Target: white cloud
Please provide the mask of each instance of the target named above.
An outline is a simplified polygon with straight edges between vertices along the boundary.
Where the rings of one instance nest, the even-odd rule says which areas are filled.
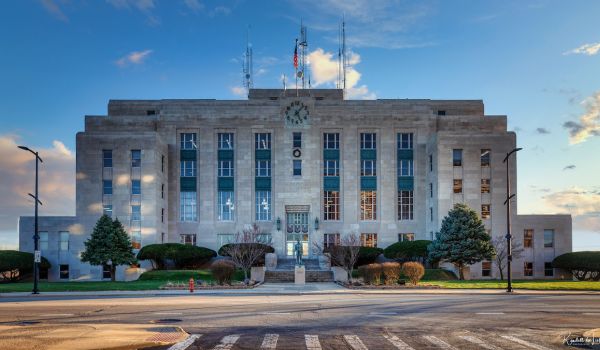
[[[135,9],[139,11],[146,16],[147,22],[150,26],[155,26],[160,24],[160,19],[151,12],[155,9],[155,4],[154,0],[105,0],[113,6],[118,9]]]
[[[68,18],[67,17],[61,9],[56,3],[54,0],[41,0],[41,2],[45,9],[56,18],[62,21],[67,22],[68,22]]]
[[[234,86],[230,88],[230,92],[237,97],[242,98],[246,98],[247,96],[247,91],[245,87],[239,86]]]
[[[596,42],[598,43],[591,43],[585,44],[581,46],[563,53],[564,55],[575,54],[581,54],[591,56],[598,54],[599,51],[600,53],[600,42]]]
[[[198,0],[184,0],[184,4],[191,10],[195,12],[198,12],[203,10],[204,9],[204,5]]]
[[[124,67],[130,64],[142,64],[147,57],[149,55],[154,51],[152,50],[146,50],[142,51],[134,51],[118,59],[115,63],[120,67]]]
[[[600,91],[597,91],[591,96],[582,101],[581,104],[584,108],[584,113],[579,117],[579,121],[568,121],[563,124],[563,127],[569,131],[571,144],[575,144],[583,142],[591,136],[600,136]]]

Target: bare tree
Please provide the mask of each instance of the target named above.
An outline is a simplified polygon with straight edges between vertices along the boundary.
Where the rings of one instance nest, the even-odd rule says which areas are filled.
[[[496,254],[494,259],[500,275],[500,279],[504,281],[504,272],[507,266],[507,257],[508,255],[507,242],[505,238],[500,236],[492,239],[492,244],[495,250]],[[513,259],[519,259],[522,255],[524,250],[521,243],[513,240],[512,247],[512,255]]]
[[[347,273],[349,282],[352,282],[352,275],[354,268],[354,266],[358,260],[361,243],[360,239],[354,232],[343,237],[338,244],[334,245],[335,246],[325,248],[315,241],[314,248],[318,253],[325,253],[329,255],[331,265],[342,267]]]
[[[244,272],[245,281],[249,280],[248,276],[251,269],[259,260],[265,256],[271,245],[271,242],[266,242],[262,239],[262,233],[260,227],[254,223],[251,226],[236,234],[233,242],[224,246],[223,248],[225,255],[230,256],[233,263]]]

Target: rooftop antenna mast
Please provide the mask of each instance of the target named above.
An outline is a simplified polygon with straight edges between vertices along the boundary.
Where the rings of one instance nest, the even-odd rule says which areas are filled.
[[[243,65],[243,71],[244,85],[249,95],[249,91],[253,88],[253,58],[252,47],[249,41],[249,36],[250,26],[248,26],[247,33],[247,41],[246,50],[244,54]]]
[[[346,50],[346,44],[345,23],[345,18],[343,17],[342,25],[341,29],[342,43],[341,54],[342,62],[341,67],[342,65],[342,83],[343,93],[345,97],[346,91],[346,73],[348,65],[347,55]]]
[[[306,76],[307,60],[307,50],[308,46],[307,37],[307,27],[303,25],[302,19],[301,21],[300,32],[300,40],[298,44],[300,53],[300,59],[298,73],[298,77],[301,78],[302,89],[306,89],[306,84],[305,80]]]
[[[342,71],[342,65],[341,56],[342,48],[341,50],[342,45],[341,32],[341,25],[342,24],[338,23],[338,53],[337,60],[338,70],[337,74],[336,87],[337,89],[341,89]]]

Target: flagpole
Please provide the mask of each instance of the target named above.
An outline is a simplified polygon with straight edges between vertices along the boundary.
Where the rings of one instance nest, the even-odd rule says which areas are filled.
[[[298,55],[297,51],[298,45],[298,41],[297,37],[295,42],[294,59],[295,77],[296,96],[298,97],[299,96],[298,89]]]

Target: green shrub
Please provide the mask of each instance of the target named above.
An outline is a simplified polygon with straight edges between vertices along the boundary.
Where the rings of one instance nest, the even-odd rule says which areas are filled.
[[[383,253],[383,249],[382,248],[370,247],[360,247],[360,248],[357,261],[355,265],[355,267],[374,263],[376,261],[377,257]]]
[[[400,277],[401,273],[401,264],[397,262],[386,262],[381,264],[384,278],[384,282],[386,285],[390,285],[395,284],[397,283]]]
[[[439,281],[452,280],[457,280],[457,276],[451,271],[443,269],[426,269],[423,277],[422,280],[435,280]]]
[[[31,253],[12,250],[4,250],[0,252],[0,276],[3,281],[8,281],[13,282],[23,278],[33,272],[34,262],[34,255]],[[42,257],[40,265],[40,269],[48,269],[52,266],[46,258]]]
[[[600,251],[583,251],[579,252],[574,252],[563,254],[555,258],[552,263],[553,267],[556,268],[563,269],[571,271],[576,278],[581,281],[586,280],[600,281]]]
[[[243,246],[255,245],[262,246],[262,248],[265,252],[265,254],[270,253],[274,253],[275,250],[272,246],[260,243],[230,243],[223,245],[220,249],[219,248],[218,255],[223,256],[230,256],[227,252],[230,246],[236,245],[239,244]],[[265,258],[264,255],[259,259],[258,259],[254,266],[264,266],[265,262]]]
[[[167,261],[172,261],[177,269],[190,269],[197,268],[207,263],[212,258],[216,256],[216,252],[208,248],[176,243],[166,243],[164,244],[154,244],[142,247],[137,256],[138,260],[151,260],[154,268],[159,269],[165,269],[167,265]]]
[[[358,268],[359,274],[363,279],[366,284],[380,285],[381,281],[382,274],[383,272],[382,265],[377,263],[363,265]]]
[[[384,249],[383,253],[386,258],[391,259],[397,260],[401,262],[412,261],[417,261],[423,263],[427,262],[428,253],[427,248],[432,241],[426,240],[416,240],[414,241],[408,241],[398,242],[393,244],[389,246]]]
[[[420,263],[416,262],[407,262],[402,265],[402,272],[410,281],[413,285],[417,285],[423,276],[425,272],[424,266]]]
[[[219,285],[227,284],[231,284],[231,282],[235,272],[235,267],[234,263],[229,260],[224,259],[220,259],[212,263],[211,267],[211,271],[214,279],[216,280]]]

